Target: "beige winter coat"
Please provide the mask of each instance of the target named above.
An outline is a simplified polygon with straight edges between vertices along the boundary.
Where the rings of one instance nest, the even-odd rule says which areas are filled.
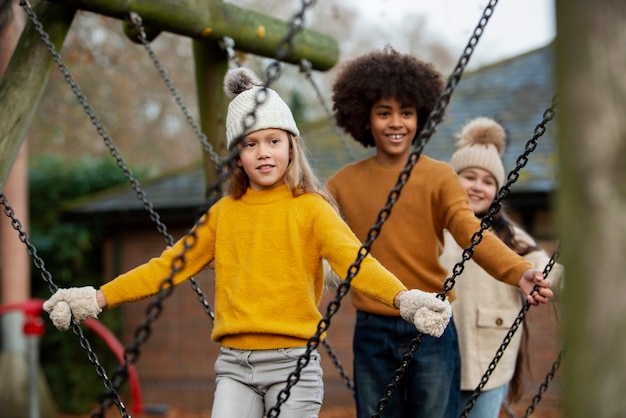
[[[490,276],[472,260],[465,263],[463,272],[456,280],[455,288],[457,297],[452,305],[455,323],[458,331],[462,365],[462,375],[461,386],[462,390],[474,390],[493,359],[505,336],[521,310],[524,299],[519,288],[501,282]],[[520,326],[507,348],[484,388],[489,390],[509,382],[513,376],[523,328]],[[444,252],[440,258],[441,264],[451,272],[455,264],[461,260],[462,250],[446,230]],[[535,251],[524,256],[535,268],[543,270],[549,260],[549,256],[543,251]],[[553,290],[558,286],[562,272],[562,265],[555,265],[548,277],[551,281]],[[534,240],[520,228],[515,229],[518,239],[534,244]]]

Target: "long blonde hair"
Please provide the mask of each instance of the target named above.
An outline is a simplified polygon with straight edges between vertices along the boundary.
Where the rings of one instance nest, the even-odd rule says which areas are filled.
[[[316,193],[326,200],[337,211],[337,206],[333,198],[319,180],[312,169],[308,161],[304,147],[300,138],[287,131],[284,131],[287,133],[291,155],[291,159],[285,174],[284,179],[285,183],[291,191],[294,197],[307,193]],[[235,199],[239,199],[243,196],[250,185],[249,177],[242,168],[237,165],[237,157],[229,162],[227,167],[229,175],[229,180],[227,190],[227,194],[232,194]]]

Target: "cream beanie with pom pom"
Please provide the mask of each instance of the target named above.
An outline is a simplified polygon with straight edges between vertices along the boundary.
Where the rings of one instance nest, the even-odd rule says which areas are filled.
[[[250,69],[241,67],[229,70],[226,74],[224,80],[224,91],[227,97],[232,100],[228,107],[226,122],[226,135],[228,148],[241,135],[245,135],[258,130],[272,128],[283,129],[297,136],[300,135],[292,113],[289,107],[275,91],[269,88],[265,89],[267,94],[259,93],[263,88],[263,84],[255,73]],[[255,109],[256,121],[243,132],[244,119]],[[256,107],[257,93],[263,102]]]
[[[492,174],[496,181],[498,190],[503,185],[505,178],[505,172],[501,157],[504,151],[506,143],[506,133],[503,127],[492,119],[485,117],[478,117],[468,122],[457,135],[460,139],[456,145],[456,150],[451,157],[450,164],[454,170],[458,173],[467,168],[472,167],[482,168]]]

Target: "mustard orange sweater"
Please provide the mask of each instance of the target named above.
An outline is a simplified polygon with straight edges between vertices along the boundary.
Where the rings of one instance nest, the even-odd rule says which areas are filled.
[[[248,190],[241,199],[223,198],[213,206],[195,231],[197,237],[194,245],[185,254],[185,264],[173,278],[175,285],[191,277],[215,260],[215,318],[212,338],[225,346],[245,350],[272,349],[306,345],[307,341],[316,331],[321,315],[318,309],[324,285],[322,258],[326,258],[336,272],[346,272],[357,256],[360,242],[331,206],[319,195],[310,193],[295,197],[285,185],[266,191]],[[109,305],[113,306],[151,296],[158,292],[160,283],[171,275],[172,260],[183,251],[184,238],[159,256],[100,287]],[[398,292],[406,289],[397,278],[369,255],[350,285],[393,311],[393,301]]]
[[[470,245],[472,235],[480,229],[480,223],[469,206],[467,195],[461,186],[457,175],[449,165],[425,156],[421,156],[401,192],[371,249],[371,254],[400,279],[408,288],[432,292],[441,292],[448,272],[438,262],[443,249],[444,229],[448,229],[457,242],[464,248]],[[364,241],[380,210],[386,202],[390,191],[397,181],[403,165],[391,167],[378,165],[374,156],[364,160],[348,165],[336,173],[328,182],[327,187],[335,198],[345,219],[360,240]],[[531,264],[511,250],[492,234],[487,231],[483,235],[483,240],[475,249],[473,259],[495,278],[516,286],[525,271],[532,268]],[[399,315],[398,311],[366,298],[358,292],[351,292],[352,302],[358,310],[385,315]],[[453,291],[447,295],[452,302],[455,296]]]

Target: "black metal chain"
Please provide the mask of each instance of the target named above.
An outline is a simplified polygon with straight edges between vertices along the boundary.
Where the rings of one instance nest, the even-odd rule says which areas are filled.
[[[312,69],[312,65],[310,61],[302,59],[299,66],[300,72],[304,74],[306,79],[309,81],[315,92],[318,99],[329,119],[334,132],[341,140],[346,151],[353,161],[357,159],[357,156],[350,142],[349,138],[338,129],[336,123],[334,123],[333,115],[329,105],[326,102],[320,88],[313,78]]]
[[[227,54],[229,58],[231,68],[236,68],[241,67],[241,64],[234,48],[235,44],[234,40],[230,37],[225,36],[219,39],[218,44]]]
[[[267,87],[272,82],[276,80],[280,74],[281,68],[281,62],[290,54],[293,49],[293,45],[294,37],[303,29],[305,14],[307,10],[315,5],[316,0],[301,0],[301,9],[291,17],[288,22],[289,30],[287,34],[278,44],[275,60],[269,64],[266,70],[267,81],[265,85]],[[319,343],[319,338],[317,339],[309,339],[307,342],[307,347],[304,354],[298,358],[296,368],[288,377],[286,385],[277,395],[277,402],[267,412],[266,418],[275,418],[279,416],[281,405],[289,398],[291,389],[299,380],[301,371],[309,362],[311,353],[313,352]],[[256,120],[256,116],[253,110],[244,121],[244,125],[249,119]],[[256,96],[257,109],[260,104],[258,99],[263,96],[263,89]],[[234,142],[241,142],[241,138]]]
[[[555,374],[558,370],[563,359],[565,354],[565,350],[562,350],[553,364],[550,371],[546,376],[545,380],[540,386],[537,394],[533,398],[531,403],[528,407],[524,416],[526,418],[530,416],[534,411],[536,406],[539,402],[543,394],[547,389],[550,383],[553,379]]]
[[[368,238],[362,246],[355,261],[348,270],[348,277],[338,287],[337,296],[328,306],[327,313],[319,323],[317,333],[308,340],[306,353],[298,359],[296,370],[290,374],[286,388],[279,393],[277,404],[269,410],[268,417],[280,414],[280,405],[286,401],[290,394],[290,390],[299,380],[300,372],[308,363],[311,353],[319,344],[321,334],[327,330],[332,316],[338,309],[342,298],[348,293],[351,279],[358,273],[362,261],[367,255],[372,244],[388,216],[421,153],[436,126],[441,120],[443,113],[479,38],[498,0],[491,0],[484,13],[458,64],[451,76],[435,108],[427,120],[424,128],[414,144],[408,163],[400,174],[397,184],[390,192],[387,203],[380,211],[376,222],[368,233]],[[290,32],[279,45],[276,60],[268,66],[266,72],[267,77],[266,88],[280,76],[280,60],[287,56],[292,46],[293,37],[301,29],[305,10],[316,2],[303,0],[303,9],[290,20]],[[154,309],[149,309],[147,322],[154,321],[162,309],[159,301],[171,294],[172,276],[184,266],[184,253],[195,244],[196,238],[193,231],[184,238],[183,252],[173,259],[171,276],[163,280]],[[379,405],[376,416],[383,410],[412,357],[413,353],[418,349],[421,341],[421,333],[410,344],[409,351],[404,357],[400,368],[395,374],[392,382],[388,387]],[[260,90],[255,98],[255,108],[244,120],[242,124],[244,131],[256,121],[255,110],[266,101],[267,90]],[[473,247],[479,243],[482,237],[482,226],[486,223],[481,221],[481,230],[472,237],[472,246],[463,253],[464,261],[468,250],[470,259],[473,252]],[[225,179],[224,171],[220,170],[219,179],[211,188],[213,196],[220,195],[221,184]],[[151,333],[148,327],[136,333],[136,342],[143,343]],[[446,281],[441,297],[445,297],[445,293],[454,286],[454,275]],[[230,155],[223,163],[219,164],[220,168],[229,163],[236,157],[236,150],[233,145]],[[82,94],[76,94],[93,121],[95,117],[90,107],[81,101]],[[527,155],[534,147],[525,153],[526,162],[521,156],[518,160],[518,169],[527,163]],[[108,138],[99,123],[94,123],[103,137]],[[498,198],[504,198],[509,192],[501,189]],[[125,352],[125,357],[131,358],[139,352]],[[68,80],[76,93],[77,86]],[[488,222],[495,212],[490,212]],[[509,174],[509,185],[518,178],[512,181]],[[242,134],[235,143],[243,139]],[[196,226],[201,224],[203,220],[199,220]]]
[[[354,392],[354,385],[336,353],[325,338],[322,343],[334,364],[343,381],[351,392]],[[222,49],[226,50],[231,62],[231,64],[235,69],[241,66],[234,49],[235,44],[233,39],[229,37],[224,37],[220,39],[219,44]],[[300,63],[301,72],[305,73],[306,77],[310,81],[317,93],[318,97],[327,111],[328,115],[332,116],[325,103],[320,90],[312,78],[311,70],[312,66],[309,61],[302,59]],[[352,153],[351,156],[355,159],[356,157],[352,149],[348,145],[344,136],[338,133],[344,141],[347,150]],[[336,124],[332,126],[336,128]]]
[[[0,192],[0,204],[2,204],[5,215],[10,218],[12,227],[18,232],[18,238],[26,247],[27,253],[32,257],[34,265],[40,272],[42,279],[47,283],[51,293],[55,293],[59,288],[54,282],[51,274],[46,268],[43,260],[37,255],[37,251],[30,241],[28,235],[24,230],[21,223],[17,218],[13,209],[8,203],[7,198],[3,192]],[[96,354],[91,348],[90,343],[84,335],[81,327],[71,319],[72,331],[79,339],[80,345],[87,353],[88,360],[94,365],[97,375],[101,378],[106,389],[110,392],[110,396],[113,402],[117,407],[122,417],[130,417],[117,391],[115,386],[108,377],[104,368],[100,363]]]
[[[123,171],[137,195],[144,205],[144,207],[150,214],[152,220],[156,223],[159,230],[164,236],[168,236],[166,227],[160,220],[158,215],[154,211],[151,204],[147,199],[145,193],[139,188],[139,183],[133,176],[131,171],[113,144],[112,140],[108,135],[96,114],[72,76],[45,30],[35,14],[32,10],[27,0],[20,0],[20,4],[25,10],[48,50],[53,57],[64,77],[95,127],[98,133],[103,139],[110,152],[115,159],[117,164]],[[171,246],[172,240],[166,239],[166,244]]]
[[[557,104],[556,97],[554,97],[551,105],[548,109],[544,111],[542,120],[535,128],[533,137],[527,141],[524,151],[518,158],[516,162],[516,167],[508,174],[506,183],[501,187],[488,212],[481,220],[481,225],[480,230],[473,234],[471,241],[471,245],[463,250],[461,261],[455,264],[453,268],[453,275],[444,281],[444,288],[441,294],[444,295],[453,288],[457,277],[464,271],[464,263],[473,257],[474,247],[482,241],[483,234],[491,225],[493,221],[493,217],[500,209],[503,201],[509,194],[511,185],[516,182],[519,177],[519,173],[523,167],[527,164],[529,155],[536,149],[538,140],[545,133],[547,123],[553,119]]]
[[[330,345],[327,338],[322,341],[322,345],[324,346],[333,362],[343,381],[351,392],[354,393],[354,383],[350,378],[348,373],[347,373],[340,360],[336,353]]]
[[[164,231],[166,227],[158,221],[158,217],[145,197],[145,193],[140,189],[138,183],[132,175],[100,122],[78,86],[74,81],[69,71],[35,15],[26,0],[21,0],[21,4],[27,9],[27,13],[37,28],[40,35],[78,99],[83,106],[113,155],[138,194],[146,207]],[[171,274],[161,282],[160,290],[148,308],[146,321],[136,329],[134,345],[125,349],[124,356],[126,365],[134,362],[139,354],[139,345],[145,342],[151,333],[150,323],[160,316],[162,309],[161,301],[171,294],[173,286],[173,277],[175,273],[183,268],[185,261],[184,255],[195,243],[196,239],[195,230],[183,238],[183,251],[173,259]],[[242,122],[243,133],[256,122],[256,109],[264,103],[267,98],[267,88],[279,77],[281,70],[280,61],[290,53],[294,36],[302,29],[305,9],[311,6],[316,2],[303,0],[303,9],[290,20],[289,32],[279,44],[277,51],[277,59],[269,65],[266,70],[267,80],[263,89],[259,90],[255,97],[255,107]],[[222,162],[218,162],[218,179],[209,189],[208,200],[215,200],[222,194],[221,185],[227,180],[224,168],[227,164],[232,163],[237,156],[236,144],[242,140],[245,135],[241,134],[231,148],[229,156]],[[280,393],[278,404],[270,411],[279,414],[279,405],[288,398],[290,386]],[[296,383],[299,378],[299,371],[308,363],[310,351],[306,351],[306,358],[299,362],[300,368],[297,372],[291,386]],[[121,383],[128,374],[125,367],[115,371]],[[105,398],[101,404],[100,412],[91,415],[104,418]],[[204,222],[202,217],[196,223],[194,230]],[[112,392],[117,394],[114,388],[108,388]],[[166,243],[172,246],[173,240]]]
[[[332,113],[323,96],[319,87],[313,79],[312,70],[312,65],[308,60],[302,59],[300,62],[300,72],[305,74],[305,76],[309,81],[314,89],[319,100],[331,122],[333,129],[341,139],[345,148],[352,160],[356,160],[356,155],[353,148],[350,145],[347,137],[338,130],[336,124],[333,122]],[[343,381],[347,386],[350,391],[354,393],[354,384],[351,380],[348,374],[337,355],[327,341],[328,340],[323,340],[322,342],[335,366]]]
[[[149,212],[151,220],[156,223],[158,231],[164,236],[166,245],[173,245],[174,241],[172,236],[168,233],[165,225],[161,222],[160,217],[147,198],[146,194],[140,187],[139,183],[134,177],[97,116],[60,56],[27,0],[20,0],[20,4],[25,10],[34,26],[78,100],[90,118],[98,133],[103,139],[111,154],[115,158],[117,165],[121,168],[136,194],[143,204],[144,209]],[[161,301],[172,292],[168,291],[163,293],[148,308],[146,321],[139,326],[135,332],[135,342],[125,349],[125,365],[116,368],[113,375],[114,388],[118,390],[128,377],[127,365],[132,364],[139,355],[139,345],[146,341],[151,332],[151,324],[159,315],[162,310]],[[208,316],[213,320],[214,315],[206,297],[193,277],[189,279],[191,287],[196,293],[198,299]],[[104,418],[104,409],[110,405],[110,401],[103,401],[99,410],[91,416]],[[109,399],[117,394],[112,388],[107,387],[108,394],[104,398]],[[218,167],[222,168],[218,159]]]
[[[460,417],[467,418],[471,410],[475,405],[476,401],[497,365],[504,354],[506,349],[517,331],[522,324],[527,313],[532,305],[526,300],[518,314],[518,315],[510,328],[504,338],[494,357],[489,364],[487,369],[481,378],[479,384],[475,389],[470,399],[464,408]],[[549,274],[552,270],[560,254],[560,249],[557,245],[557,248],[552,255],[549,260],[543,271],[544,280]],[[534,291],[539,290],[536,285]]]
[[[527,164],[529,154],[534,151],[537,146],[537,141],[545,132],[547,123],[553,119],[557,102],[555,97],[552,102],[551,106],[544,112],[542,121],[535,128],[533,137],[527,141],[524,152],[518,157],[515,168],[508,174],[506,183],[502,186],[490,207],[488,214],[481,219],[481,225],[480,230],[473,235],[471,241],[471,245],[464,250],[462,256],[462,260],[453,267],[453,274],[444,283],[444,288],[443,295],[454,287],[456,278],[461,275],[464,269],[464,265],[473,255],[474,247],[482,241],[483,234],[491,225],[493,221],[493,217],[501,208],[501,203],[509,195],[511,186],[519,177],[519,173],[523,167]],[[490,364],[482,379],[465,408],[461,416],[467,417],[467,415],[473,407],[480,392],[488,380],[496,365],[503,354],[503,350],[507,347],[512,337],[523,320],[524,317],[531,305],[527,301],[511,328],[505,337],[503,344],[498,350],[495,357]],[[544,272],[544,278],[552,269],[555,261],[559,253],[558,249],[553,254]],[[533,292],[538,291],[538,287],[534,286]]]
[[[499,0],[490,0],[483,12],[482,16],[451,75],[448,80],[433,110],[429,115],[422,130],[416,139],[407,163],[400,173],[398,181],[388,196],[387,202],[380,212],[376,224],[370,229],[364,248],[368,251],[375,237],[379,235],[383,223],[390,214],[393,205],[397,200],[403,187],[406,183],[426,144],[434,132],[435,128],[441,121],[446,108],[455,89],[467,65],[477,43]],[[396,389],[397,384],[405,373],[407,367],[421,343],[422,334],[418,332],[418,336],[409,343],[409,348],[401,360],[401,364],[394,374],[392,381],[387,387],[383,397],[377,406],[376,413],[371,417],[379,417],[388,403],[390,397]],[[445,299],[445,292],[438,295],[441,299]]]
[[[210,157],[217,167],[220,167],[220,157],[214,150],[213,146],[209,143],[207,138],[199,124],[195,121],[182,96],[172,80],[164,66],[156,55],[151,46],[142,23],[142,18],[135,12],[130,12],[127,21],[131,27],[131,31],[136,34],[136,38],[143,46],[167,87],[169,91],[179,106],[187,121],[191,126],[198,137],[205,151]],[[190,278],[190,283],[191,287],[196,293],[198,300],[203,306],[205,313],[213,320],[214,314],[206,296],[194,278]],[[172,237],[168,236],[168,245],[172,245],[174,241]]]
[[[214,150],[213,146],[209,143],[207,138],[200,126],[193,117],[179,91],[175,85],[161,61],[158,58],[151,46],[142,23],[142,19],[140,15],[135,12],[130,12],[126,20],[130,26],[131,31],[136,35],[135,39],[139,41],[143,46],[167,87],[173,97],[180,108],[190,126],[191,126],[201,142],[206,153],[210,156],[212,161],[217,165],[220,161],[220,157]]]

